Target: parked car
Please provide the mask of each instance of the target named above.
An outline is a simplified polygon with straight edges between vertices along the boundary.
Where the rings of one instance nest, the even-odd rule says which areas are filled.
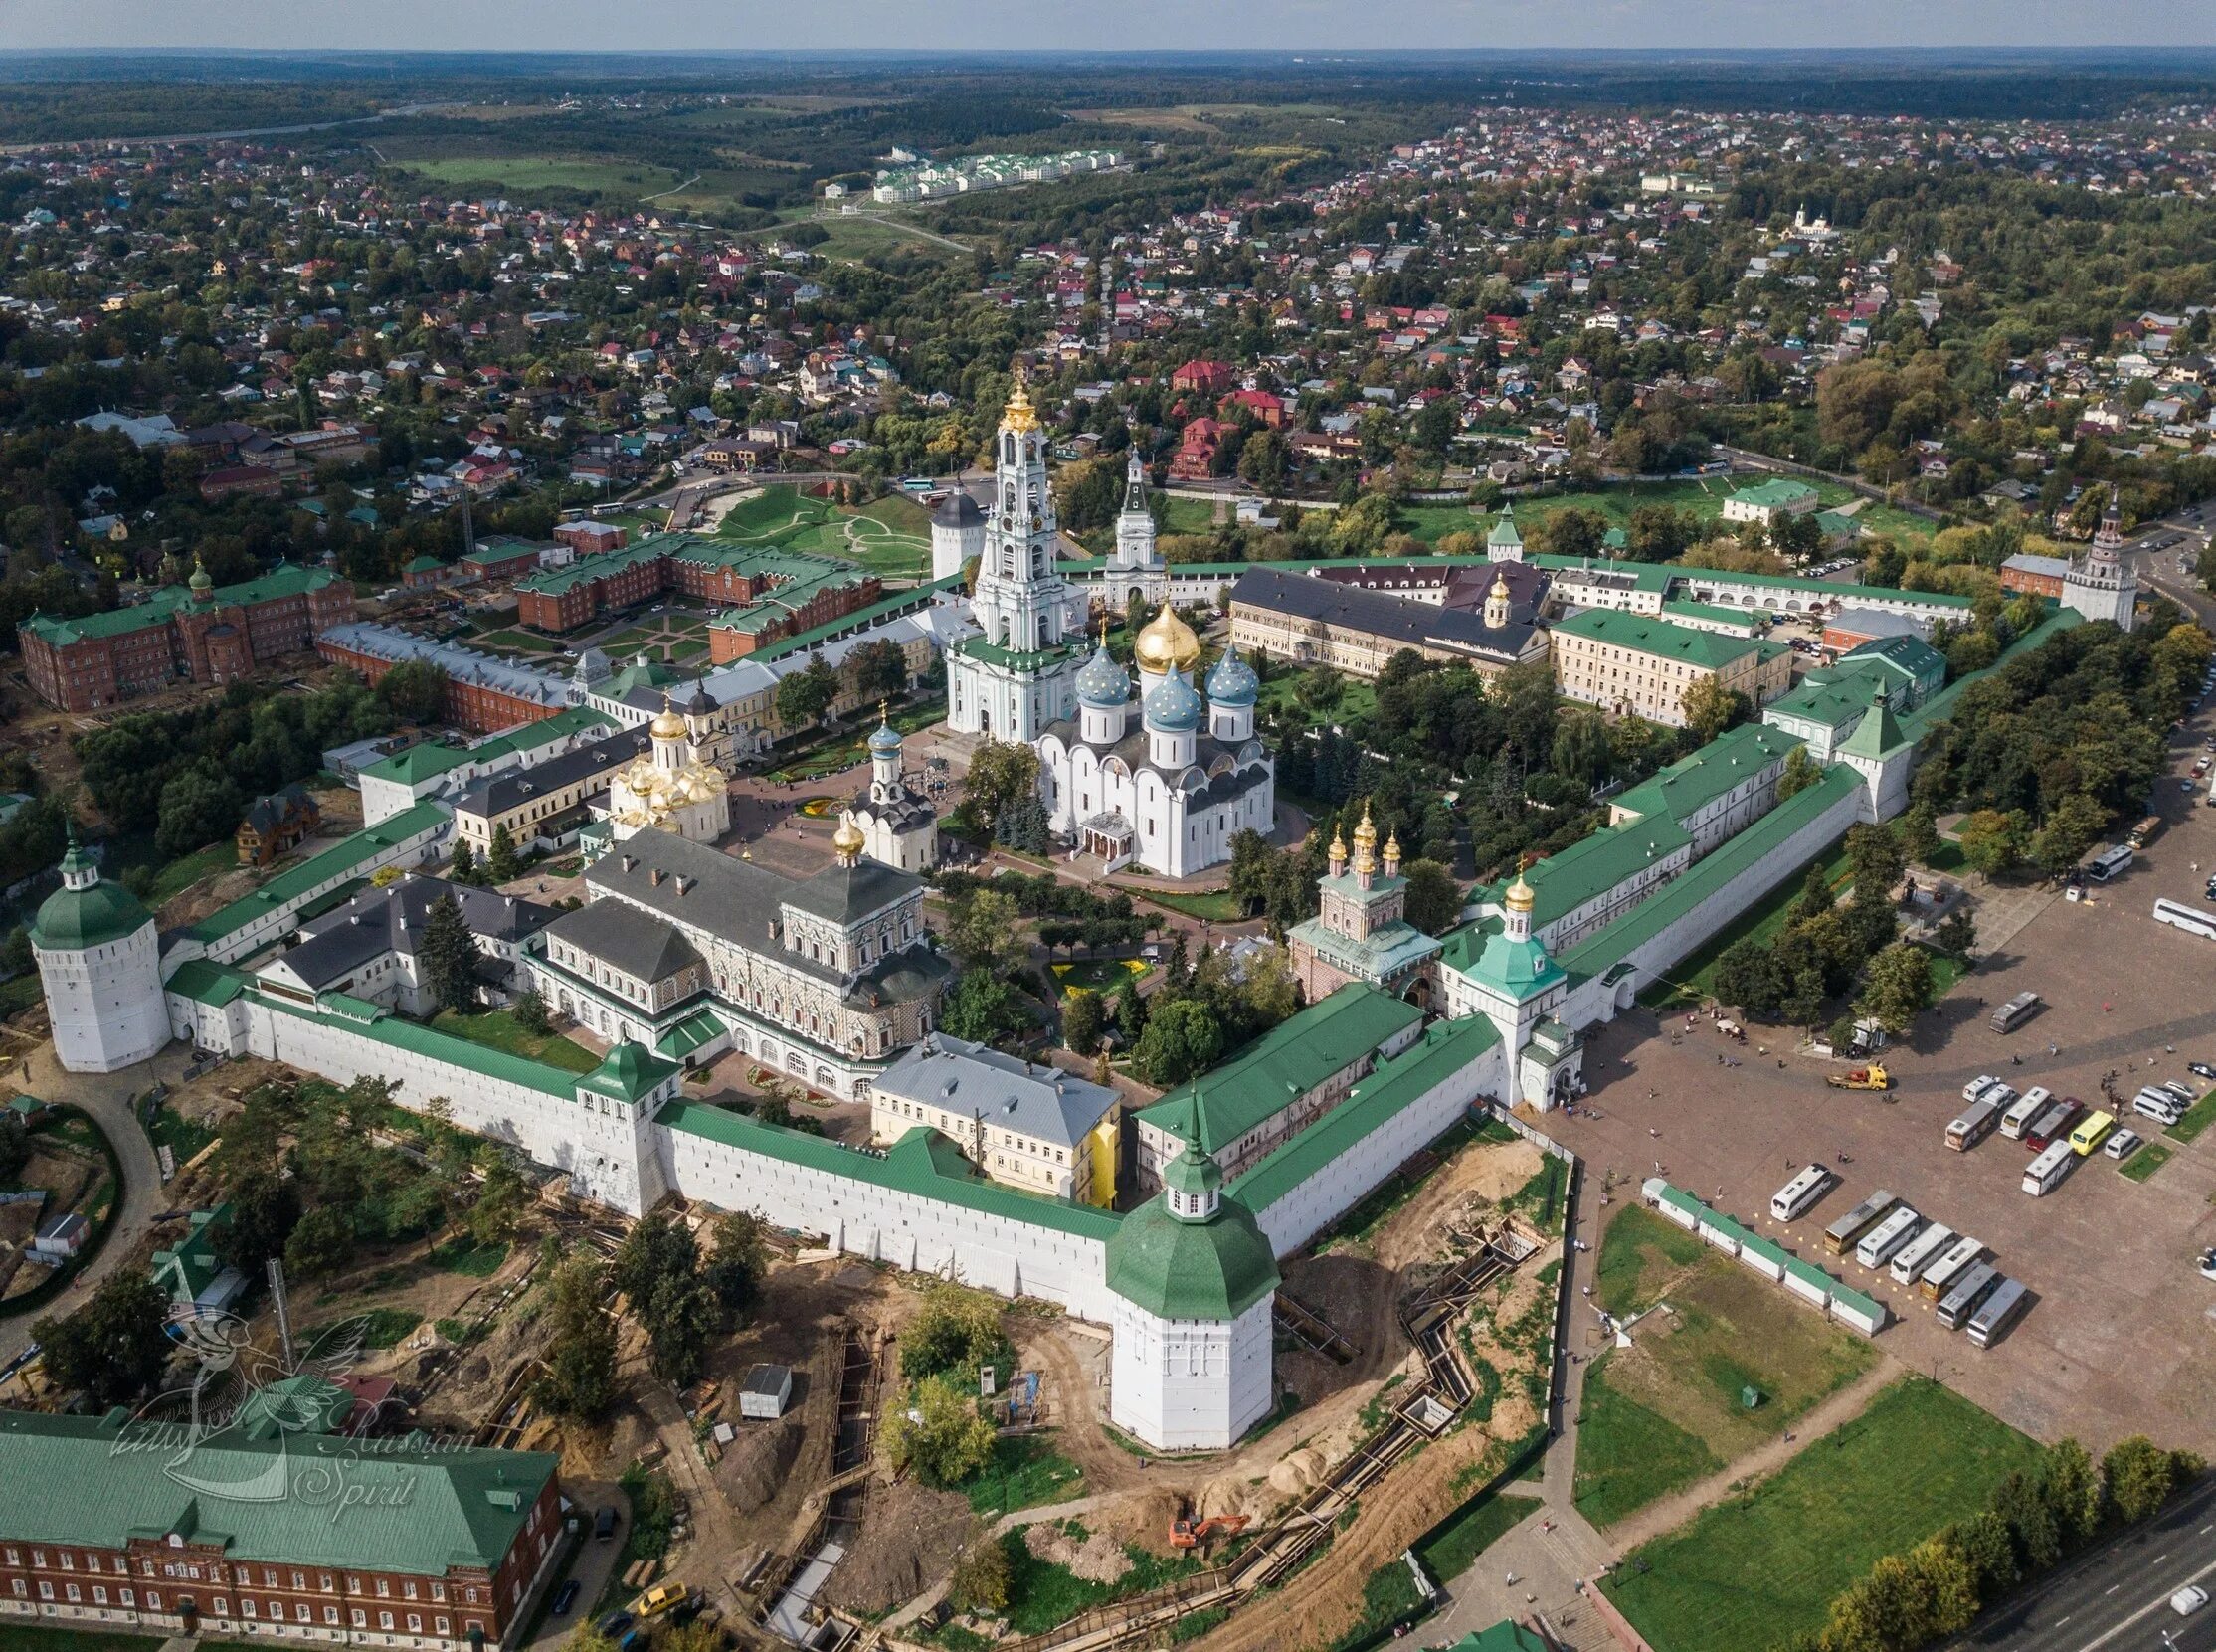
[[[2196,1075],[2212,1081],[2216,1081],[2216,1067],[2204,1062],[2194,1061],[2188,1063],[2188,1070]]]
[[[550,1610],[553,1615],[566,1615],[576,1601],[581,1585],[577,1579],[571,1578],[563,1584],[551,1602]]]
[[[2107,1157],[2120,1161],[2127,1157],[2141,1145],[2143,1139],[2135,1132],[2127,1128],[2119,1128],[2110,1135],[2102,1150]]]
[[[2199,1094],[2190,1087],[2179,1081],[2164,1080],[2160,1087],[2177,1097],[2181,1103],[2189,1107],[2200,1099]]]
[[[2170,1609],[2179,1616],[2190,1616],[2205,1606],[2210,1598],[2207,1590],[2197,1585],[2187,1585],[2174,1592],[2169,1600]]]
[[[614,1505],[608,1505],[601,1508],[596,1516],[595,1537],[597,1541],[606,1541],[613,1537],[617,1528],[618,1513]]]
[[[629,1610],[617,1610],[609,1613],[596,1625],[596,1631],[602,1636],[613,1639],[631,1627],[636,1620]]]

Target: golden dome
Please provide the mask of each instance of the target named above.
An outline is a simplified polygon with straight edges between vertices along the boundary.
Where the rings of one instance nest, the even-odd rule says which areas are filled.
[[[1366,800],[1364,816],[1354,834],[1357,846],[1375,846],[1378,836],[1372,820],[1370,804]]]
[[[843,863],[860,856],[866,840],[862,831],[850,819],[843,820],[832,837],[832,847]]]
[[[656,740],[680,740],[687,737],[687,729],[682,717],[674,711],[669,694],[665,689],[663,710],[649,724],[649,734]]]
[[[1192,629],[1177,616],[1166,601],[1154,619],[1142,629],[1136,640],[1135,654],[1140,670],[1163,675],[1174,668],[1189,671],[1198,663],[1201,652],[1200,641]]]
[[[1529,915],[1533,911],[1536,900],[1536,893],[1520,870],[1516,880],[1506,893],[1505,904],[1509,910]]]
[[[1335,832],[1328,851],[1329,857],[1334,861],[1343,861],[1347,856],[1347,847],[1340,829],[1335,826]]]
[[[1496,579],[1488,594],[1492,598],[1506,601],[1512,599],[1512,592],[1503,574],[1496,574]]]
[[[1384,852],[1387,861],[1397,861],[1400,857],[1401,853],[1395,830],[1388,835]]]
[[[1001,430],[1016,432],[1036,432],[1039,428],[1038,416],[1027,395],[1027,375],[1022,363],[1017,363],[1015,369],[1013,390],[1004,410]]]

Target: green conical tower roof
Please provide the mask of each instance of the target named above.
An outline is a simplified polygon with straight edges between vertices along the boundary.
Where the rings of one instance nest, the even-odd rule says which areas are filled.
[[[30,940],[41,951],[80,951],[121,940],[154,921],[145,906],[121,884],[100,878],[93,854],[79,841],[74,821],[68,828],[68,847],[60,867],[64,884],[41,905],[30,926]]]
[[[1876,760],[1906,744],[1907,740],[1893,714],[1889,700],[1881,687],[1870,709],[1838,749],[1839,756]]]
[[[636,1102],[679,1069],[676,1064],[655,1055],[637,1042],[626,1040],[613,1046],[599,1066],[578,1080],[578,1088],[629,1103]]]
[[[1229,1321],[1274,1293],[1280,1280],[1272,1248],[1244,1203],[1219,1193],[1223,1174],[1212,1159],[1190,1146],[1164,1170],[1165,1193],[1125,1217],[1106,1247],[1106,1282],[1113,1292],[1159,1319],[1190,1321]],[[1174,1214],[1168,1201],[1173,1194],[1202,1200],[1203,1215]]]

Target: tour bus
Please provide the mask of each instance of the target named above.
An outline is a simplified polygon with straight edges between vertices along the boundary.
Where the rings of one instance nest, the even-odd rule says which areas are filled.
[[[2069,1145],[2079,1157],[2088,1156],[2097,1149],[2115,1127],[2115,1116],[2104,1110],[2096,1110],[2075,1128],[2068,1139]]]
[[[2028,1195],[2037,1197],[2052,1190],[2071,1172],[2080,1157],[2067,1139],[2058,1139],[2044,1149],[2028,1166],[2022,1181],[2022,1191]]]
[[[2101,849],[2082,864],[2081,870],[2094,881],[2105,882],[2119,875],[2130,865],[2134,853],[2127,843]]]
[[[2043,1152],[2052,1144],[2064,1138],[2084,1111],[2083,1104],[2070,1097],[2054,1103],[2027,1128],[2023,1138],[2026,1148],[2036,1154]]]
[[[1966,1152],[1990,1134],[2000,1120],[2002,1109],[1997,1101],[1985,1100],[1974,1104],[1946,1126],[1945,1145],[1955,1152]]]
[[[2018,994],[1994,1010],[1990,1018],[1990,1026],[1997,1032],[2005,1034],[2013,1030],[2037,1010],[2041,1002],[2038,993],[2026,991]]]
[[[1937,1314],[1939,1325],[1948,1330],[1958,1329],[1971,1318],[1988,1293],[1992,1291],[2002,1277],[1990,1264],[1978,1263],[1963,1274],[1952,1286],[1939,1304]]]
[[[1823,1243],[1827,1253],[1840,1256],[1861,1235],[1889,1213],[1900,1200],[1888,1190],[1880,1189],[1869,1195],[1843,1216],[1837,1219],[1824,1230]]]
[[[1984,1248],[1980,1241],[1966,1236],[1958,1239],[1928,1266],[1921,1278],[1919,1289],[1928,1300],[1938,1300],[1954,1279],[1982,1256]]]
[[[2027,1304],[2026,1288],[2019,1280],[2004,1276],[1969,1322],[1967,1333],[1970,1342],[1980,1348],[1989,1347],[2001,1337]]]
[[[2152,915],[2157,922],[2179,929],[2202,938],[2216,939],[2216,916],[2168,899],[2159,899],[2154,903]]]
[[[2042,1113],[2052,1101],[2051,1093],[2043,1087],[2036,1086],[2009,1105],[2001,1119],[1999,1127],[2004,1137],[2013,1140],[2021,1140],[2029,1124]]]
[[[1926,1266],[1957,1237],[1944,1223],[1933,1222],[1925,1227],[1902,1249],[1892,1258],[1889,1271],[1895,1282],[1905,1286],[1913,1285]]]
[[[1826,1166],[1812,1163],[1772,1196],[1770,1210],[1773,1219],[1782,1223],[1795,1220],[1821,1198],[1835,1180]]]
[[[1912,1207],[1901,1205],[1861,1239],[1856,1249],[1856,1260],[1864,1267],[1875,1269],[1882,1266],[1915,1236],[1923,1218]]]

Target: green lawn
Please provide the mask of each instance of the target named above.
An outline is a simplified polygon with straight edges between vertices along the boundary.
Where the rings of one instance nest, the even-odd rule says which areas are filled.
[[[426,1258],[434,1267],[470,1277],[487,1278],[496,1272],[509,1252],[505,1242],[477,1245],[464,1235],[458,1235],[431,1251]]]
[[[165,1145],[170,1148],[176,1164],[181,1167],[215,1138],[215,1132],[193,1120],[185,1119],[166,1101],[154,1114],[146,1127],[148,1138],[158,1148]]]
[[[1611,1349],[1595,1361],[1586,1376],[1578,1431],[1573,1499],[1579,1511],[1596,1526],[1604,1528],[1657,1499],[1719,1471],[1726,1465],[1699,1437],[1610,1385],[1609,1364],[1624,1351]]]
[[[2135,1182],[2144,1183],[2173,1157],[2173,1150],[2157,1142],[2146,1142],[2120,1165],[2120,1174]]]
[[[24,972],[0,984],[0,1016],[11,1016],[42,1002],[44,995],[41,979],[36,970]]]
[[[1107,996],[1127,983],[1143,975],[1150,966],[1142,959],[1089,959],[1050,966],[1064,995],[1087,988]]]
[[[1595,1299],[1612,1314],[1623,1317],[1640,1314],[1657,1302],[1670,1281],[1702,1259],[1709,1249],[1702,1240],[1642,1206],[1632,1205],[1622,1208],[1607,1227],[1595,1272]]]
[[[408,170],[447,185],[487,184],[513,195],[550,188],[590,193],[601,192],[634,201],[684,182],[688,174],[643,163],[540,156],[473,157],[409,159],[399,162]]]
[[[1723,954],[1740,940],[1751,937],[1766,945],[1782,931],[1788,910],[1798,896],[1809,864],[1822,864],[1835,894],[1851,880],[1851,868],[1842,842],[1817,860],[1794,868],[1765,900],[1759,901],[1675,968],[1672,979],[1659,980],[1640,995],[1642,1003],[1663,1013],[1698,1006],[1713,996],[1716,966]]]
[[[531,1034],[518,1025],[510,1011],[485,1010],[466,1014],[443,1010],[430,1023],[433,1029],[577,1074],[591,1071],[599,1065],[600,1057],[557,1033]]]
[[[1006,1436],[996,1441],[992,1459],[981,1473],[961,1488],[974,1510],[988,1521],[1020,1509],[1070,1501],[1086,1494],[1082,1468],[1055,1450],[1049,1435]]]
[[[148,908],[157,908],[201,879],[235,868],[239,862],[235,843],[227,838],[169,861],[156,872],[144,898]]]
[[[1257,700],[1258,715],[1265,717],[1278,710],[1300,708],[1299,691],[1312,675],[1312,669],[1272,666],[1269,680],[1263,684]],[[1377,698],[1374,684],[1349,678],[1343,680],[1341,694],[1328,710],[1327,716],[1336,722],[1349,723],[1366,718],[1376,710]]]
[[[422,1316],[414,1311],[394,1308],[379,1308],[367,1313],[316,1326],[300,1334],[303,1346],[313,1348],[327,1337],[334,1348],[351,1341],[351,1323],[357,1318],[365,1322],[362,1328],[362,1347],[372,1350],[388,1350],[396,1346],[422,1323]],[[340,1335],[340,1327],[347,1329]]]
[[[1418,1558],[1435,1581],[1446,1583],[1466,1572],[1483,1551],[1530,1515],[1541,1504],[1537,1498],[1503,1493],[1485,1493],[1454,1514],[1415,1546]]]
[[[1708,1509],[1688,1524],[1635,1550],[1603,1586],[1657,1652],[1761,1652],[1821,1624],[1830,1601],[1883,1556],[1904,1552],[1945,1525],[1984,1508],[1994,1486],[2010,1472],[2033,1470],[2041,1452],[2035,1443],[1942,1386],[1910,1377],[1884,1389],[1862,1416],[1817,1441],[1751,1493]]]
[[[1365,1582],[1361,1612],[1354,1624],[1329,1644],[1332,1652],[1356,1652],[1419,1613],[1425,1602],[1404,1560],[1395,1559],[1376,1568]]]
[[[479,645],[491,649],[506,649],[545,653],[556,653],[566,651],[563,644],[551,639],[514,629],[502,629],[488,634],[477,640]]]
[[[1156,1588],[1199,1569],[1200,1561],[1192,1558],[1171,1560],[1129,1545],[1125,1551],[1134,1562],[1131,1570],[1113,1584],[1080,1579],[1064,1565],[1033,1557],[1024,1540],[1024,1527],[1004,1534],[1001,1540],[1011,1563],[1010,1599],[1005,1615],[1017,1634],[1040,1634],[1089,1608]],[[1061,1528],[1075,1541],[1084,1542],[1084,1528],[1076,1521],[1064,1521]]]
[[[1215,922],[1238,922],[1245,916],[1240,903],[1227,891],[1176,894],[1158,892],[1117,885],[1134,897],[1191,917]]]
[[[2189,1143],[2216,1121],[2216,1090],[2211,1090],[2189,1108],[2175,1125],[2164,1128],[2164,1136],[2181,1143]]]

